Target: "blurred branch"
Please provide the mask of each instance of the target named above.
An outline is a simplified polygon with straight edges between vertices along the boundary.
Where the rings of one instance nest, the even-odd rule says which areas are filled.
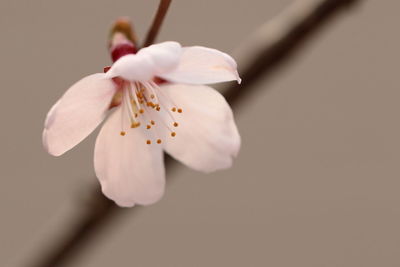
[[[276,68],[287,60],[314,34],[333,17],[360,0],[298,0],[273,20],[264,25],[239,48],[236,57],[241,68],[241,74],[243,82],[240,86],[236,84],[226,88],[225,96],[229,103],[236,106],[244,97],[255,92],[254,84],[262,77],[264,78],[273,72]],[[77,203],[77,209],[83,209],[74,219],[74,225],[64,240],[56,240],[54,244],[46,250],[39,260],[28,266],[35,267],[59,267],[64,266],[85,247],[102,228],[113,222],[117,216],[126,213],[136,212],[141,209],[137,206],[132,209],[121,209],[101,194],[97,187],[90,195],[85,203]],[[150,44],[154,41],[171,0],[161,1],[158,12],[152,27],[146,39],[145,46]],[[168,158],[166,162],[169,172],[174,166],[175,162]]]
[[[312,36],[316,34],[333,18],[338,15],[341,11],[346,10],[362,0],[297,0],[279,15],[262,26],[251,36],[241,44],[235,52],[235,57],[239,63],[241,77],[243,81],[241,85],[235,84],[227,88],[225,96],[230,104],[233,105],[239,101],[243,101],[243,97],[250,96],[250,90],[254,90],[253,86],[261,77],[265,79],[279,69],[277,68],[295,55]],[[246,90],[242,89],[246,86]]]
[[[158,34],[165,17],[169,7],[172,0],[161,0],[156,14],[151,27],[148,33],[144,42],[143,47],[149,46],[150,45],[154,43]]]

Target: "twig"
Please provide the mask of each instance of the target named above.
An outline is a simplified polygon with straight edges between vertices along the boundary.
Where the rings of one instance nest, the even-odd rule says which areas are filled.
[[[347,9],[362,0],[298,0],[291,5],[275,18],[265,24],[237,49],[236,53],[236,58],[240,64],[238,65],[241,69],[240,73],[243,81],[241,85],[234,84],[225,91],[225,97],[231,105],[235,105],[239,98],[242,102],[244,97],[249,96],[250,91],[255,83],[262,77],[264,79],[278,69],[278,67],[284,63],[289,59],[314,35],[327,23],[336,15],[341,11]],[[242,89],[246,86],[246,90]]]
[[[156,14],[154,18],[153,23],[145,39],[143,47],[149,46],[150,45],[154,43],[160,29],[162,25],[164,19],[169,7],[172,0],[161,0]]]
[[[240,66],[242,66],[241,74],[243,81],[242,86],[233,85],[226,89],[225,96],[229,103],[236,106],[244,97],[255,91],[254,85],[261,76],[269,75],[303,45],[305,41],[319,30],[327,22],[345,8],[360,1],[358,0],[323,0],[303,1],[299,0],[276,18],[265,25],[244,43],[236,56]],[[136,212],[140,210],[137,206],[132,209],[120,209],[111,201],[105,198],[100,192],[97,187],[92,193],[87,203],[78,203],[78,208],[83,206],[84,209],[76,219],[76,226],[70,231],[70,235],[64,240],[59,240],[34,264],[30,264],[31,267],[61,267],[66,265],[84,246],[89,244],[95,234],[121,214],[128,212]],[[161,2],[157,16],[145,44],[152,44],[171,1],[167,0]],[[171,159],[167,158],[168,171],[172,169],[174,163]],[[171,182],[171,177],[167,180]]]

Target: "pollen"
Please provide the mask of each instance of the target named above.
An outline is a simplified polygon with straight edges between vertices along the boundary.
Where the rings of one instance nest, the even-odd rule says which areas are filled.
[[[151,144],[151,140],[147,140],[146,143],[146,144],[150,145]]]
[[[162,140],[161,139],[157,139],[157,143],[160,144],[161,144]]]
[[[147,125],[147,127],[145,128],[150,129],[151,127],[151,125]]]
[[[173,125],[174,127],[178,127],[178,123],[176,122],[174,122]]]
[[[180,108],[176,111],[178,111],[178,113],[182,113],[184,111]]]
[[[174,106],[171,110],[172,112],[176,112],[176,108]]]
[[[171,136],[174,137],[176,136],[176,132],[171,132]]]
[[[140,122],[134,122],[131,124],[131,128],[136,128],[140,126]]]
[[[152,120],[149,122],[153,125],[155,125],[155,121],[153,120]]]
[[[126,132],[125,131],[121,131],[120,134],[121,136],[125,136],[126,134]]]

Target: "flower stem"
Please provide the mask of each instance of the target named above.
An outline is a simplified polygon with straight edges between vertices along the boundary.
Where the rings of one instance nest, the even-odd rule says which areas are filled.
[[[165,17],[172,0],[160,0],[160,3],[157,12],[155,16],[151,27],[148,33],[144,42],[143,47],[149,46],[150,45],[154,43],[155,39],[156,39]]]

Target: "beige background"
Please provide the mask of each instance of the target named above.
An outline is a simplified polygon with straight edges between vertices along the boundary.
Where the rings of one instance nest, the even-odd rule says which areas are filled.
[[[285,68],[271,81],[259,83],[260,93],[252,97],[237,110],[237,121],[243,140],[242,150],[232,169],[210,175],[203,175],[182,167],[168,186],[165,197],[158,204],[142,209],[136,216],[127,215],[98,235],[95,244],[71,265],[76,267],[141,266],[236,266],[294,266],[298,267],[323,266],[400,266],[400,184],[399,69],[399,0],[374,1],[370,0],[355,8],[325,29]],[[0,79],[1,163],[0,196],[0,265],[22,266],[71,223],[68,218],[75,205],[95,181],[92,164],[94,134],[78,147],[59,159],[46,154],[41,146],[41,133],[45,116],[49,108],[70,85],[85,75],[99,71],[110,62],[104,45],[109,25],[118,16],[127,15],[134,19],[138,33],[142,36],[149,24],[158,1],[143,0],[99,1],[2,0],[0,4]],[[275,15],[291,2],[279,0],[238,1],[226,0],[211,1],[175,0],[159,40],[176,40],[186,45],[200,44],[231,52],[254,28]]]

